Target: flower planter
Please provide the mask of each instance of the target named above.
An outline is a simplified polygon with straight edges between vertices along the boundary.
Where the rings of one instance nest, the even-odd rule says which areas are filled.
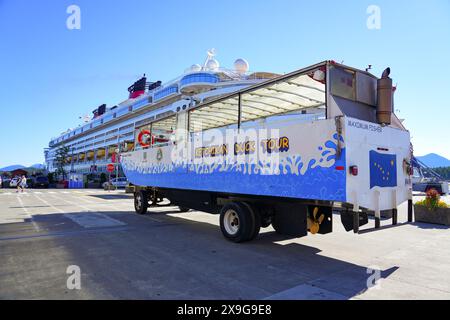
[[[416,222],[422,222],[450,226],[450,208],[438,208],[431,210],[424,206],[414,205],[414,214]]]

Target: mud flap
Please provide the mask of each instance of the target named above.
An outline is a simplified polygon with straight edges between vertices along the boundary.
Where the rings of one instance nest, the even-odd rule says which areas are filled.
[[[308,208],[306,205],[296,204],[280,204],[275,205],[275,214],[272,220],[272,224],[277,233],[288,236],[298,237],[307,236],[307,214]]]
[[[359,230],[359,227],[364,225],[368,223],[368,216],[367,212],[360,212],[356,215],[359,216],[358,221],[359,221],[358,225],[356,225],[355,212],[351,211],[341,211],[341,221],[346,231],[348,232],[352,230]]]

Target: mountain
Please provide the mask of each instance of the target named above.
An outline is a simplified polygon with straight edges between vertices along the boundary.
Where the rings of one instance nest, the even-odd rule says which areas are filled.
[[[22,165],[11,165],[3,168],[0,168],[0,171],[11,171],[19,169],[23,169],[26,167]]]
[[[17,165],[12,165],[2,168],[0,168],[0,171],[4,172],[7,171],[13,171],[19,169],[26,169],[24,170],[31,169],[35,169],[40,170],[45,169],[45,166],[42,164],[35,164],[29,167],[28,167],[21,165],[15,164]]]
[[[446,158],[434,153],[432,153],[422,156],[418,156],[417,159],[418,159],[422,162],[429,167],[433,168],[440,167],[450,167],[450,160]]]
[[[46,167],[42,164],[33,164],[35,165],[30,166],[31,168],[38,169],[43,169]]]

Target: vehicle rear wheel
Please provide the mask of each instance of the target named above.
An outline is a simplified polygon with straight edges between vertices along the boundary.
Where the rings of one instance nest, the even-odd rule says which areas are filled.
[[[141,191],[143,190],[136,192],[134,195],[134,204],[136,213],[140,214],[144,214],[147,212],[148,206],[148,198],[149,200],[148,193],[145,191]]]
[[[236,202],[226,204],[221,210],[220,217],[220,227],[224,237],[231,241],[238,243],[250,240],[253,235],[255,231],[255,220],[251,211],[248,206],[242,203]]]
[[[248,241],[254,240],[258,235],[260,231],[262,222],[261,221],[261,216],[259,210],[254,206],[248,203],[244,202],[242,204],[246,206],[250,210],[252,217],[253,223],[252,231],[250,236],[248,239]]]

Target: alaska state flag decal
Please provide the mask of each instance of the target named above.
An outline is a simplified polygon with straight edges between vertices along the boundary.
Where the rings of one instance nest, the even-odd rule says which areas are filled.
[[[383,154],[372,150],[369,155],[370,161],[370,189],[377,186],[382,187],[393,187],[397,186],[396,161],[396,155],[388,154]]]

